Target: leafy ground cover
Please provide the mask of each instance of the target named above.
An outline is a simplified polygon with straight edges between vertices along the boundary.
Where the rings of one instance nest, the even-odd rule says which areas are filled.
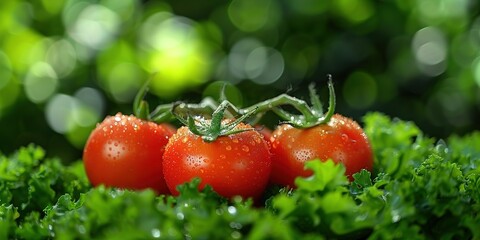
[[[314,173],[312,177],[296,179],[297,189],[293,190],[272,186],[264,195],[264,204],[255,204],[251,201],[238,198],[227,200],[218,196],[210,187],[198,192],[199,178],[179,187],[180,193],[178,197],[157,195],[151,190],[133,191],[90,186],[81,161],[66,166],[58,159],[46,158],[44,150],[40,146],[29,145],[10,155],[0,155],[0,239],[323,239],[338,238],[359,239],[480,239],[480,131],[464,136],[452,136],[446,139],[435,139],[424,135],[414,123],[391,118],[380,113],[369,113],[363,117],[364,128],[371,142],[375,157],[374,172],[363,171],[354,175],[354,181],[350,182],[344,174],[345,168],[330,161],[311,161],[307,165]]]

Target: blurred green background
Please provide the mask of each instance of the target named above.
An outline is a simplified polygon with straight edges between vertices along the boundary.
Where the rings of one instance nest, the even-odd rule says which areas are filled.
[[[316,82],[321,91],[322,98],[326,100],[326,74],[333,74],[338,102],[337,111],[358,120],[368,111],[382,111],[392,116],[414,121],[430,136],[441,138],[454,133],[462,134],[479,128],[480,110],[480,20],[479,2],[475,0],[335,0],[329,1],[307,0],[262,0],[204,1],[182,0],[172,1],[98,0],[10,0],[0,2],[0,152],[9,153],[19,147],[32,142],[46,148],[49,154],[70,161],[81,158],[81,150],[92,128],[106,116],[118,112],[131,113],[132,98],[145,80],[153,76],[149,101],[164,103],[179,100],[195,102],[208,95],[218,95],[221,80],[230,83],[227,93],[233,102],[245,106],[285,92],[304,98],[308,83]]]

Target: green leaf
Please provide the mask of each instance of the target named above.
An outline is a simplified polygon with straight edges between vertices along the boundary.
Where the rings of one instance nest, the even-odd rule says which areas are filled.
[[[317,159],[305,163],[305,168],[313,171],[314,173],[312,176],[304,178],[300,177],[295,180],[295,183],[300,191],[304,190],[309,192],[322,191],[330,189],[335,189],[336,187],[345,185],[349,182],[345,174],[345,167],[341,164],[337,164],[330,159],[323,162]]]
[[[362,169],[361,171],[352,175],[354,179],[350,186],[350,191],[353,195],[357,195],[362,193],[365,188],[372,186],[371,174],[368,170]]]

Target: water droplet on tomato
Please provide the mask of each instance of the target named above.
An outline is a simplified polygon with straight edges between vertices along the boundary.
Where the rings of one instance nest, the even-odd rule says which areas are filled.
[[[185,160],[187,165],[191,168],[194,169],[202,167],[206,165],[207,164],[206,159],[204,156],[198,155],[199,156],[192,155],[194,156],[187,156]]]
[[[121,117],[118,115],[117,114],[114,118],[115,121],[117,122],[121,121]]]
[[[230,151],[232,148],[229,144],[227,147],[226,145],[226,150]]]
[[[341,137],[343,141],[347,141],[349,138],[347,134],[342,134]]]
[[[314,158],[314,154],[312,150],[308,149],[301,149],[294,152],[294,154],[295,158],[299,161],[304,162],[310,160]]]
[[[233,141],[231,142],[238,143],[239,141],[239,140],[235,138],[231,140]]]
[[[242,145],[242,151],[247,152],[249,152],[249,147],[246,145]]]
[[[226,159],[226,156],[222,154],[223,155],[220,155],[221,160],[222,159]]]

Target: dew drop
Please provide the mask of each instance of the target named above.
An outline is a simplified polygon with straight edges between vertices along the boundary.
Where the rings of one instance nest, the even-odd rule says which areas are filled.
[[[309,149],[301,149],[294,152],[294,157],[300,161],[304,162],[312,159],[313,157],[314,159],[314,153]]]
[[[227,147],[226,145],[226,150],[230,151],[232,148],[229,144]]]
[[[242,145],[242,151],[247,152],[249,152],[249,147],[246,145]]]
[[[199,168],[204,166],[207,164],[206,159],[204,156],[198,155],[200,156],[189,156],[185,159],[187,166],[188,166],[193,169]]]

